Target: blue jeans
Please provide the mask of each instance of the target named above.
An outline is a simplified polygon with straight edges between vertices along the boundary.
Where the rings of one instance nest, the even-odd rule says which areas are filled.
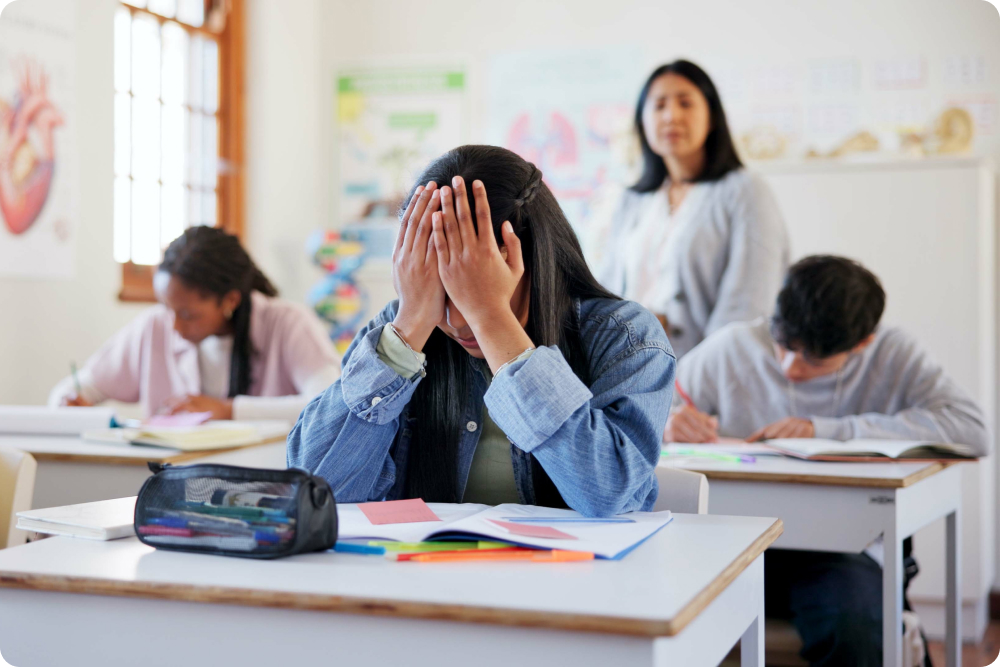
[[[766,616],[790,619],[803,641],[801,656],[813,667],[881,667],[882,660],[882,571],[879,565],[866,555],[782,550],[769,550],[765,557]]]

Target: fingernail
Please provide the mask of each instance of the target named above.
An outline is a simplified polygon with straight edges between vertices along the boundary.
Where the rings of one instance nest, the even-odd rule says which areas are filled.
[[[431,198],[432,200],[438,197],[440,191],[436,190],[432,193]]]
[[[435,224],[439,224],[441,219],[441,215],[440,212],[434,212],[432,215],[432,223]]]
[[[482,189],[483,185],[481,181],[477,179],[473,183],[473,187],[476,189]]]
[[[436,183],[433,181],[429,181],[426,188],[431,189],[436,187]]]
[[[459,187],[461,180],[460,176],[455,176],[453,177],[452,182],[453,187]]]
[[[418,186],[415,191],[415,194],[419,194],[425,189],[423,185],[418,185]]]
[[[503,224],[504,229],[509,232],[511,233],[513,232],[512,225],[509,221],[505,221]]]

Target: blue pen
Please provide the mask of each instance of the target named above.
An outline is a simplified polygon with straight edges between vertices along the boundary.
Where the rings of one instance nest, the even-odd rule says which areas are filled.
[[[344,553],[352,553],[370,555],[384,555],[386,551],[385,547],[379,546],[372,546],[348,543],[338,541],[335,544],[334,551]]]
[[[517,523],[599,523],[603,524],[608,523],[616,524],[631,523],[635,523],[634,519],[622,517],[604,518],[564,517],[504,517],[505,521]]]

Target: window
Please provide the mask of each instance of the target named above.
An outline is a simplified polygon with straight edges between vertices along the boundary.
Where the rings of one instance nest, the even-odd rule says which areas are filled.
[[[165,247],[191,225],[221,226],[238,235],[242,230],[242,136],[243,0],[125,0],[116,13],[114,31],[114,259],[123,264],[122,300],[153,301],[152,273]]]

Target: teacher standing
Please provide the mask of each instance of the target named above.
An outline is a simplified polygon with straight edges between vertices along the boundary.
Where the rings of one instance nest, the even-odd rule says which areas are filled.
[[[607,288],[652,310],[664,325],[678,359],[714,331],[731,322],[749,320],[769,314],[789,262],[789,244],[785,226],[772,192],[761,178],[747,171],[737,155],[717,90],[705,71],[691,62],[680,60],[658,67],[643,85],[636,108],[635,125],[641,144],[644,168],[638,181],[624,193],[612,219],[598,277]]]

